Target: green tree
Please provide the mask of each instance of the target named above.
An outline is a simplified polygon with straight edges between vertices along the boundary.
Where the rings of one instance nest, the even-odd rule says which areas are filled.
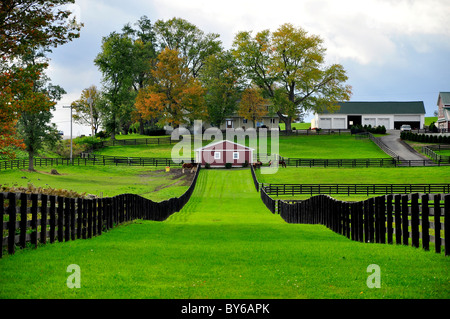
[[[227,117],[237,111],[237,104],[243,89],[242,75],[234,58],[229,51],[224,51],[207,57],[199,77],[203,85],[207,89],[206,99],[206,103],[208,111],[208,119],[210,123],[217,127],[224,123]]]
[[[125,25],[122,30],[124,34],[131,38],[133,42],[133,58],[132,60],[133,88],[136,95],[140,89],[143,89],[146,83],[150,81],[151,70],[155,68],[157,55],[156,46],[156,38],[151,21],[149,20],[147,16],[143,16],[134,24],[135,28],[129,24]],[[144,135],[144,120],[141,115],[137,110],[133,110],[133,118],[139,122],[139,133]]]
[[[35,80],[33,84],[33,90],[27,98],[35,104],[35,108],[28,108],[22,111],[17,125],[19,137],[23,139],[25,145],[25,149],[28,153],[29,157],[29,170],[34,171],[34,155],[41,150],[45,144],[54,147],[60,138],[55,124],[51,123],[52,113],[55,109],[56,102],[61,99],[62,95],[66,93],[60,86],[49,83],[50,79],[43,73],[39,79]],[[38,51],[30,50],[30,52],[23,55],[23,62],[42,69],[43,72],[47,65],[44,61],[46,60],[44,50]]]
[[[94,136],[102,125],[103,117],[103,111],[106,107],[106,102],[103,93],[97,89],[96,85],[91,85],[90,87],[83,90],[79,99],[75,101],[71,104],[74,111],[73,118],[75,122],[82,124],[88,124],[91,128],[92,132],[92,136]]]
[[[123,129],[127,132],[131,122],[131,114],[133,110],[134,100],[134,95],[131,88],[134,82],[134,70],[132,65],[134,49],[132,39],[126,35],[113,32],[108,36],[103,38],[102,45],[102,50],[97,56],[94,62],[102,72],[103,78],[104,93],[109,102],[108,107],[104,112],[103,122],[106,129],[111,135],[111,139],[115,139],[115,135]]]
[[[221,41],[218,39],[220,35],[212,33],[206,34],[195,25],[181,18],[173,18],[166,21],[161,20],[155,21],[154,30],[158,40],[161,52],[165,48],[178,51],[180,55],[184,60],[185,66],[188,67],[193,77],[198,78],[200,71],[204,64],[206,58],[211,55],[221,51]]]
[[[323,41],[319,36],[311,35],[301,28],[296,28],[291,24],[284,24],[273,33],[268,30],[261,31],[253,37],[250,32],[239,32],[234,39],[233,48],[234,55],[240,63],[249,79],[264,90],[265,95],[271,99],[273,110],[286,125],[286,129],[290,132],[293,119],[300,117],[307,111],[320,111],[326,109],[332,110],[337,107],[337,102],[349,100],[351,95],[351,87],[344,84],[348,79],[342,65],[336,64],[329,66],[325,66]]]

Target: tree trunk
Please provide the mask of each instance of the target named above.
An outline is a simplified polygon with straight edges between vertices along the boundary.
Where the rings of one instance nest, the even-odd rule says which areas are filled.
[[[285,126],[286,134],[289,135],[292,129],[292,119],[291,117],[287,117],[282,115],[281,112],[277,112],[278,115],[281,121],[282,120],[285,124]]]
[[[34,151],[28,151],[29,158],[28,169],[30,171],[34,171]]]
[[[139,133],[140,135],[144,135],[144,122],[141,116],[139,119]]]

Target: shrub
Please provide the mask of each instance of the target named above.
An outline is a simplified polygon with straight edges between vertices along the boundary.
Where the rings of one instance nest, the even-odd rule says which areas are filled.
[[[249,166],[249,163],[246,159],[245,161],[242,165],[243,168],[244,166],[244,168]]]
[[[226,163],[225,166],[226,169],[231,169],[232,167],[232,163]]]
[[[206,163],[205,166],[206,169],[210,169],[210,165],[211,167],[210,163]]]

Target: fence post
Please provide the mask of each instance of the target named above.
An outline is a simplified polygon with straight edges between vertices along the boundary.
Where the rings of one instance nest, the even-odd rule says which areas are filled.
[[[444,198],[444,226],[445,232],[444,236],[445,240],[444,246],[445,244],[445,256],[449,256],[450,254],[450,219],[449,221],[450,215],[450,195],[446,195]]]
[[[77,198],[77,235],[77,239],[80,239],[82,236],[82,218],[83,206],[83,202],[81,198]]]
[[[64,226],[63,222],[64,220],[64,198],[62,197],[58,197],[57,219],[58,229],[57,233],[58,241],[61,242],[64,240],[63,234]]]
[[[50,203],[50,209],[49,213],[50,215],[50,243],[54,243],[55,239],[56,221],[56,198],[55,196],[51,196],[49,197]]]
[[[435,249],[436,253],[440,253],[441,251],[441,234],[440,236],[441,228],[441,224],[440,220],[441,214],[441,206],[440,204],[441,196],[440,194],[436,194],[434,198],[434,214],[435,234]]]
[[[386,209],[387,229],[387,240],[388,244],[392,244],[393,242],[393,214],[392,216],[393,210],[393,206],[392,199],[393,201],[393,196],[392,194],[385,196],[386,205]]]
[[[70,215],[70,198],[64,198],[64,225],[65,237],[65,241],[70,241],[71,237],[70,230],[71,230],[70,225],[71,220]]]
[[[424,194],[423,196],[422,194],[422,203],[421,207],[422,215],[421,219],[422,223],[422,245],[424,250],[428,251],[429,249],[429,242],[430,238],[429,235],[429,206],[428,202],[429,200],[429,196],[428,194]]]
[[[104,207],[103,206],[103,199],[101,198],[97,200],[97,204],[98,206],[97,210],[98,222],[98,235],[100,235],[102,234],[103,220]]]
[[[2,193],[0,193],[0,228],[2,231],[2,235],[0,238],[0,258],[2,258],[3,254],[3,238],[4,220],[4,194]]]
[[[20,197],[21,204],[20,207],[20,236],[19,243],[21,248],[25,248],[26,244],[26,240],[27,220],[27,194],[21,192]]]
[[[369,228],[369,240],[372,244],[373,243],[375,238],[374,233],[374,198],[371,198],[368,200],[369,204],[369,214],[368,218]]]
[[[403,241],[403,245],[408,245],[409,241],[409,218],[408,195],[402,195],[402,217]]]
[[[396,240],[396,244],[401,244],[402,229],[401,220],[401,195],[395,195],[395,230]]]
[[[82,237],[83,239],[87,239],[87,221],[88,207],[87,201],[86,199],[82,199],[83,204],[82,215]]]
[[[91,199],[87,200],[88,205],[88,209],[87,218],[88,216],[87,225],[87,238],[92,238],[93,217],[93,210],[92,205],[93,203]]]
[[[97,235],[97,199],[93,198],[95,199],[92,199],[92,235],[95,236]]]
[[[71,240],[75,240],[76,238],[76,220],[75,215],[76,217],[75,202],[75,198],[71,198],[70,201],[70,224],[71,232],[70,230],[71,236]]]
[[[16,195],[13,193],[9,193],[7,197],[9,202],[8,207],[9,222],[8,231],[8,253],[11,255],[15,253],[15,244],[16,222]]]
[[[418,202],[419,194],[412,194],[411,197],[411,228],[412,246],[418,248],[419,246],[419,204]]]
[[[38,194],[31,194],[31,199],[32,203],[31,212],[32,217],[31,222],[31,226],[32,230],[31,235],[31,242],[37,249],[38,239],[37,227],[38,213]]]

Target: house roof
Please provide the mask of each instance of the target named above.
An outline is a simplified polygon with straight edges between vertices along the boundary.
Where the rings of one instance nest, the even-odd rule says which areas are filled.
[[[439,94],[438,103],[439,105],[439,98],[441,99],[443,104],[446,105],[450,105],[450,92],[440,92]]]
[[[194,150],[195,151],[199,151],[214,147],[215,146],[221,144],[225,142],[238,146],[247,150],[253,151],[254,149],[238,143],[232,142],[228,140],[222,140],[217,142],[211,143],[205,146]]]
[[[343,102],[337,103],[340,105],[340,109],[332,113],[339,114],[348,114],[352,115],[367,114],[426,114],[426,113],[423,101],[399,102],[353,102]],[[324,111],[323,114],[331,113],[332,112]]]

